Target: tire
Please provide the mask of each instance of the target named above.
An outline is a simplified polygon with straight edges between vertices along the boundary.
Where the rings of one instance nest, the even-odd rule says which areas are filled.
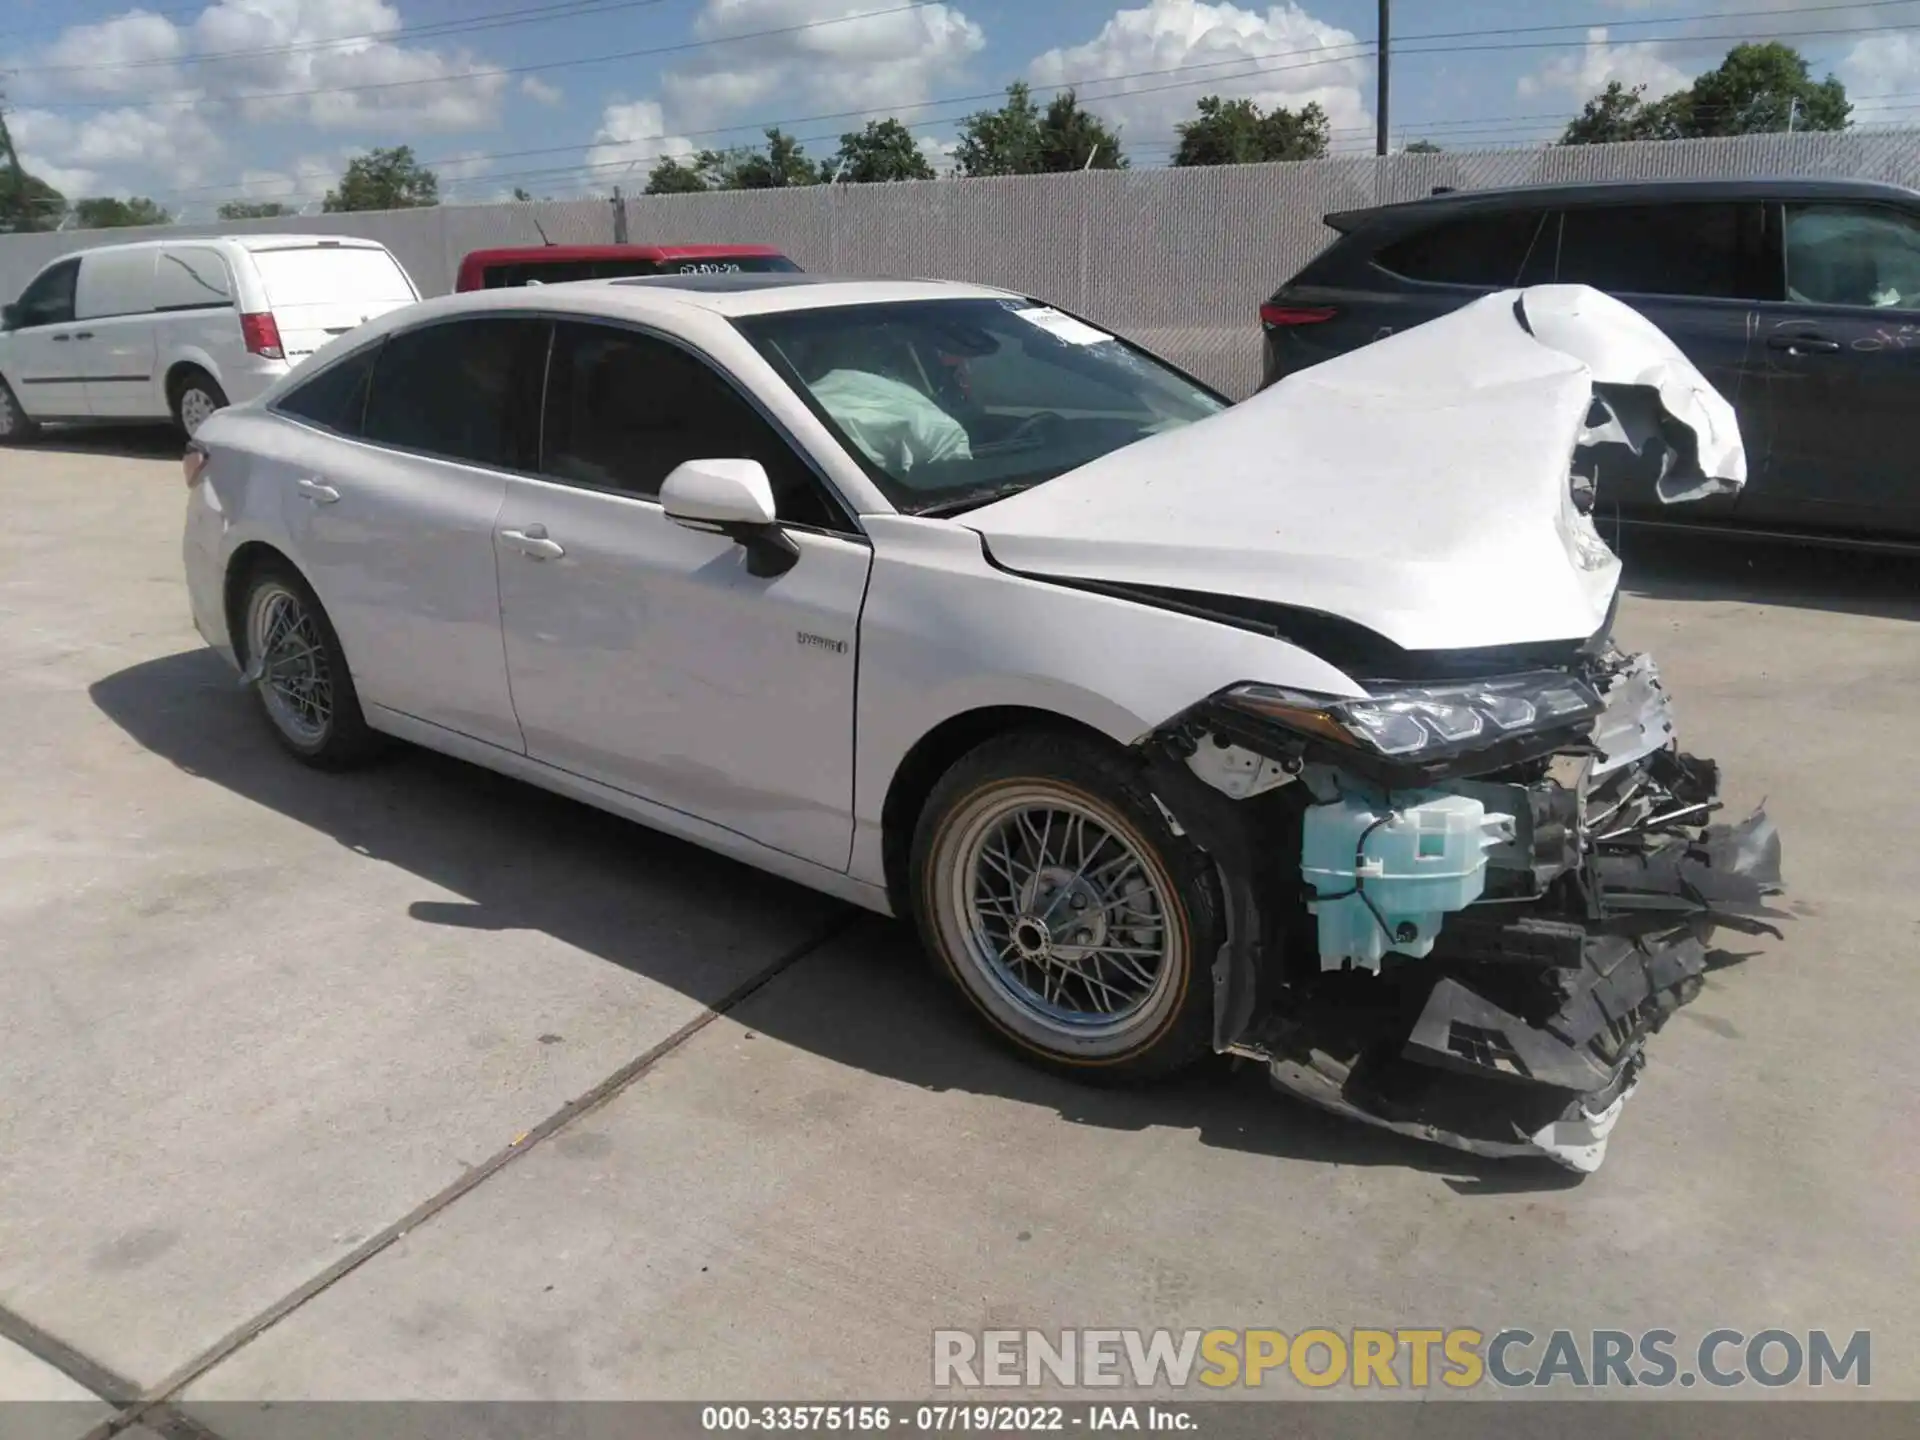
[[[0,378],[0,444],[25,444],[36,438],[39,432],[39,425],[26,414],[11,389],[4,380]]]
[[[267,559],[254,566],[247,578],[235,636],[236,653],[249,674],[265,646],[272,642],[284,655],[257,678],[253,689],[269,728],[283,747],[302,762],[324,770],[350,769],[375,757],[384,746],[383,738],[367,726],[338,638],[317,598],[302,577],[285,560]]]
[[[1077,737],[1029,731],[991,739],[959,761],[937,784],[916,826],[909,879],[916,924],[928,951],[996,1035],[1042,1067],[1086,1079],[1136,1083],[1171,1075],[1212,1051],[1212,962],[1222,938],[1217,878],[1207,857],[1174,833],[1128,758]]]
[[[182,372],[172,385],[171,407],[175,423],[189,440],[212,413],[227,406],[229,402],[219,384],[202,370],[191,368]]]

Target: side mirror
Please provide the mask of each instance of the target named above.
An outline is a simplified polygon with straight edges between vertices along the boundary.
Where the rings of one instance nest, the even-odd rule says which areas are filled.
[[[0,331],[10,331],[17,328],[19,315],[17,305],[13,303],[6,303],[0,310]]]
[[[756,461],[735,458],[694,460],[679,465],[664,479],[659,496],[668,519],[691,530],[725,535],[746,548],[748,573],[760,579],[784,574],[800,557],[799,547],[778,523],[770,480],[763,465]]]

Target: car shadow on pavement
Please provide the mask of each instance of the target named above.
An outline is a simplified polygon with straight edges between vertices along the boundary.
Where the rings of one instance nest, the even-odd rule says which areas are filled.
[[[35,451],[119,458],[177,460],[183,455],[185,443],[180,431],[171,425],[143,425],[134,426],[107,426],[46,429],[29,445]]]
[[[462,900],[416,900],[404,916],[414,922],[473,929],[535,931],[685,992],[682,971],[655,973],[643,934],[644,893],[668,886],[677,896],[724,910],[751,886],[758,901],[820,919],[821,899],[794,885],[633,823],[451,758],[404,746],[386,763],[341,776],[313,772],[283,754],[224,663],[208,649],[146,661],[95,682],[89,693],[99,709],[141,745],[184,770],[331,836],[337,843],[408,872]],[[763,1034],[847,1066],[929,1090],[978,1093],[1051,1108],[1068,1122],[1126,1131],[1163,1127],[1196,1131],[1203,1144],[1319,1164],[1405,1167],[1438,1173],[1463,1194],[1559,1189],[1579,1179],[1545,1161],[1489,1161],[1353,1124],[1274,1092],[1256,1066],[1219,1059],[1158,1087],[1115,1089],[1081,1085],[1034,1070],[997,1047],[924,958],[908,926],[846,908],[837,913],[842,934],[744,1002],[734,1016]]]
[[[1895,619],[1920,620],[1920,555],[1859,551],[1781,540],[1749,539],[1706,531],[1687,532],[1628,529],[1617,538],[1610,526],[1603,526],[1608,541],[1622,557],[1627,592],[1656,599],[1755,603]]]

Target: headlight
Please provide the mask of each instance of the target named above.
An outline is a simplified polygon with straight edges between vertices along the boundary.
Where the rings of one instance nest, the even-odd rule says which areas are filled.
[[[1431,758],[1486,747],[1526,733],[1563,728],[1599,714],[1604,706],[1594,690],[1562,672],[1549,671],[1462,684],[1394,689],[1363,698],[1337,699],[1257,684],[1238,685],[1222,697],[1228,704],[1338,744],[1359,745],[1389,758]]]

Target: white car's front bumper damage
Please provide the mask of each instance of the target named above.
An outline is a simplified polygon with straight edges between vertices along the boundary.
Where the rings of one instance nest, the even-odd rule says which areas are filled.
[[[1328,746],[1263,728],[1224,704],[1201,705],[1145,745],[1161,803],[1220,863],[1235,932],[1217,967],[1216,1048],[1264,1063],[1280,1087],[1348,1117],[1487,1156],[1543,1155],[1579,1172],[1595,1169],[1643,1064],[1646,1039],[1700,991],[1717,929],[1772,933],[1770,897],[1781,888],[1779,836],[1762,810],[1735,824],[1718,823],[1717,768],[1676,748],[1666,694],[1648,657],[1606,653],[1582,666],[1607,708],[1551,745],[1489,771],[1460,762],[1472,774],[1360,775],[1329,762]],[[1434,794],[1472,796],[1510,837],[1487,853],[1483,892],[1405,954],[1413,926],[1396,936],[1392,900],[1377,902],[1384,943],[1371,959],[1337,956],[1311,913],[1329,894],[1301,881],[1301,836],[1311,814],[1357,787],[1377,786],[1387,805]]]

